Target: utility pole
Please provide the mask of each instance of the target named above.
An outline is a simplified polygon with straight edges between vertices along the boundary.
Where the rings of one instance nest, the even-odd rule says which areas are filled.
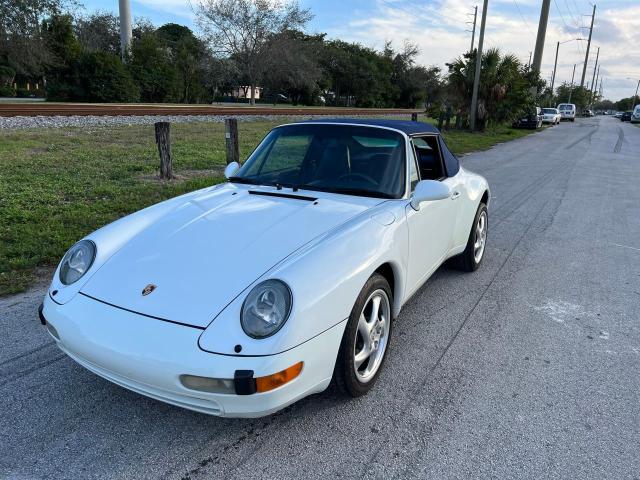
[[[478,7],[476,5],[474,8],[474,16],[472,33],[471,44],[469,52],[472,53],[473,51],[474,44],[475,38],[476,25],[477,17],[477,11]]]
[[[569,95],[569,97],[567,103],[570,103],[571,101],[572,92],[574,83],[575,73],[576,68],[576,64],[574,64],[570,90]]]
[[[594,21],[596,10],[596,6],[594,3],[590,29],[585,57],[585,61],[584,63],[580,86],[583,87],[584,85],[587,67],[591,41],[592,37]]]
[[[120,28],[121,55],[123,60],[125,60],[132,38],[132,28],[131,15],[130,0],[119,0]]]
[[[475,130],[478,94],[480,79],[482,54],[488,6],[488,0],[483,0],[483,7],[481,23],[478,46],[476,58],[475,72],[470,115],[470,126],[471,132]]]
[[[594,70],[593,72],[591,84],[593,90],[593,88],[595,84],[594,83],[596,75],[596,72],[598,68],[599,54],[600,47],[598,47],[596,59],[594,66]]]
[[[591,98],[592,104],[594,100],[594,97],[597,93],[597,88],[599,77],[600,64],[599,66],[598,64],[598,68],[595,80],[592,84],[592,89]]]
[[[546,34],[548,20],[551,0],[543,0],[538,29],[533,61],[533,70],[540,72]]]
[[[556,72],[557,66],[558,56],[560,43],[558,40],[556,50],[554,66],[551,82],[551,95],[553,95]]]
[[[599,92],[598,92],[600,97],[604,96],[603,95],[603,80],[604,79],[600,78]]]
[[[639,80],[637,85],[635,94],[634,95],[634,101],[633,103],[637,102],[636,101],[637,96],[638,98],[638,90],[640,87],[640,80]]]

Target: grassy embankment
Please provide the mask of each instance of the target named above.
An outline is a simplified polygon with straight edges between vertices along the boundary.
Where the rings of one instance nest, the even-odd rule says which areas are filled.
[[[0,296],[23,291],[37,281],[40,272],[48,279],[51,267],[55,266],[68,247],[84,235],[120,217],[167,198],[223,181],[222,172],[225,162],[224,125],[215,123],[172,124],[172,149],[175,173],[180,177],[172,182],[160,182],[155,179],[158,161],[152,125],[107,127],[44,129],[16,131],[0,131]],[[458,154],[489,148],[495,144],[527,135],[528,131],[517,131],[505,127],[481,134],[454,132],[446,134],[448,145]],[[281,122],[239,122],[241,158],[245,158],[270,128]]]

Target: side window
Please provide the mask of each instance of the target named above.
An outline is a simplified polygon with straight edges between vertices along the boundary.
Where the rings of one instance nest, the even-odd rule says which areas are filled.
[[[421,179],[439,180],[445,177],[444,172],[441,155],[436,136],[427,136],[423,137],[417,137],[412,140],[418,163]]]
[[[412,193],[420,179],[419,175],[416,161],[415,154],[412,154],[409,159],[410,177],[410,188]]]

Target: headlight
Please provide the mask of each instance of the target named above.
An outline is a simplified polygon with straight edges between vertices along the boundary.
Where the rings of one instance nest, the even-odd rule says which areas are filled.
[[[61,263],[59,277],[61,282],[65,285],[69,285],[74,283],[80,279],[90,268],[95,258],[96,250],[95,244],[89,240],[82,240],[73,246],[65,255]]]
[[[269,337],[274,334],[284,325],[288,318],[291,310],[292,302],[292,295],[288,286],[283,281],[270,279],[259,284],[251,290],[244,302],[241,313],[241,325],[245,333],[251,337],[258,339]]]

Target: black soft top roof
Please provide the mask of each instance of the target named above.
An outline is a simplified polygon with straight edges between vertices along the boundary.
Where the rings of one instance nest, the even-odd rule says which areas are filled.
[[[349,124],[363,126],[383,127],[397,130],[403,132],[407,135],[432,134],[438,134],[440,147],[447,176],[453,176],[457,174],[460,168],[459,162],[456,156],[448,148],[438,129],[431,125],[426,123],[409,121],[395,120],[371,119],[349,118],[331,118],[329,119],[317,119],[301,122],[304,124]]]
[[[395,129],[403,132],[408,135],[425,134],[439,134],[438,129],[428,123],[398,120],[374,119],[346,118],[330,118],[328,119],[316,119],[307,121],[303,123],[321,123],[344,124],[352,124],[366,126],[375,126]]]

